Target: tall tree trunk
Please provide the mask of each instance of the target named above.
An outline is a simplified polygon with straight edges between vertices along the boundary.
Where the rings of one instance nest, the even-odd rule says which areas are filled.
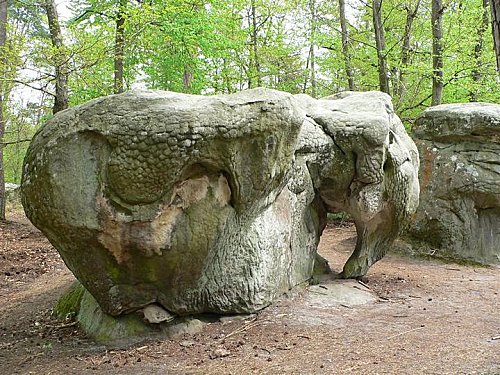
[[[345,0],[339,0],[340,25],[341,27],[342,52],[342,54],[344,59],[345,69],[348,83],[348,87],[350,91],[355,91],[354,78],[350,61],[350,56],[348,43],[349,39],[348,37],[347,22],[345,10]]]
[[[482,62],[481,57],[483,50],[484,38],[484,34],[488,28],[489,22],[489,10],[490,6],[489,4],[489,0],[482,0],[483,10],[482,19],[477,29],[477,41],[474,50],[474,57],[476,61],[476,66],[472,73],[472,78],[474,82],[478,83],[482,78],[481,69]],[[474,88],[470,94],[470,101],[473,102],[477,101],[477,93]]]
[[[52,45],[53,45],[55,52],[55,57],[54,61],[55,69],[56,89],[53,110],[54,114],[64,109],[68,108],[68,84],[67,57],[63,50],[63,39],[58,17],[57,8],[54,0],[45,0],[45,8],[47,15]]]
[[[253,65],[251,70],[250,68],[250,75],[255,74],[257,81],[257,86],[261,86],[262,82],[261,75],[260,61],[260,57],[258,51],[258,31],[256,9],[255,0],[251,0],[251,19],[252,23],[251,38],[251,43],[253,47]],[[249,87],[251,82],[249,81]]]
[[[184,68],[183,79],[183,92],[187,93],[191,93],[192,87],[192,81],[193,75],[191,66],[189,64],[185,64]]]
[[[3,145],[5,129],[4,108],[4,79],[1,79],[0,84],[0,221],[6,221],[5,208],[5,181],[4,170]],[[7,24],[8,4],[7,0],[0,0],[0,56],[2,75],[5,75],[5,51],[7,35],[6,28],[7,30]]]
[[[309,54],[310,68],[311,90],[311,96],[316,98],[317,92],[317,86],[315,70],[316,68],[315,44],[316,34],[316,0],[309,0],[309,5],[311,18],[310,29],[310,49]]]
[[[410,4],[406,4],[406,14],[405,31],[403,37],[403,41],[401,50],[400,67],[397,71],[396,77],[397,81],[397,84],[394,90],[394,95],[398,95],[399,101],[402,101],[405,95],[405,74],[409,64],[410,56],[411,43],[412,31],[413,23],[417,15],[421,0],[418,0],[416,4],[414,9],[412,9]]]
[[[306,69],[308,69],[310,73],[308,75],[305,79],[303,88],[303,92],[306,93],[307,89],[307,83],[309,79],[307,78],[310,78],[311,86],[311,95],[312,97],[316,97],[317,91],[317,85],[315,71],[316,67],[315,60],[315,53],[314,46],[315,45],[311,44],[306,62]]]
[[[492,25],[492,29],[494,45],[497,67],[497,71],[500,72],[500,0],[491,0]]]
[[[115,45],[114,58],[114,93],[116,94],[124,92],[124,60],[125,38],[125,15],[127,4],[127,0],[119,0],[119,6],[116,17]]]
[[[441,104],[442,100],[443,82],[443,66],[442,43],[442,16],[443,10],[442,0],[432,0],[432,11],[431,15],[433,44],[433,77],[432,96],[431,105],[433,106]]]
[[[379,83],[380,91],[390,94],[389,79],[387,64],[387,59],[385,53],[385,38],[382,20],[381,12],[382,0],[373,0],[372,4],[374,29],[377,52],[378,62]]]

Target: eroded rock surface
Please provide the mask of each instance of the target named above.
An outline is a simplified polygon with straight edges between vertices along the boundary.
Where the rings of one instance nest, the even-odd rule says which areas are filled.
[[[495,104],[475,103],[464,103],[436,106],[427,110],[417,119],[414,134],[420,153],[422,167],[420,172],[421,188],[421,202],[407,239],[412,244],[413,251],[445,258],[458,259],[494,264],[500,264],[500,106]]]
[[[326,221],[326,212],[346,211],[353,216],[359,234],[356,249],[344,269],[344,277],[362,276],[382,256],[414,210],[418,201],[418,152],[392,109],[390,98],[382,93],[348,93],[343,97],[320,100],[263,89],[256,89],[232,95],[205,97],[154,91],[133,92],[101,98],[60,113],[43,127],[32,142],[25,161],[22,189],[23,204],[30,220],[44,232],[84,287],[90,292],[104,312],[111,315],[126,314],[156,303],[171,314],[182,315],[206,312],[227,313],[253,312],[268,305],[281,294],[311,278],[316,258],[316,248]]]
[[[318,100],[305,96],[298,97],[300,103],[306,110],[307,116],[303,126],[296,153],[298,164],[303,160],[307,166],[317,192],[328,212],[345,211],[352,216],[356,224],[357,236],[356,248],[344,267],[343,277],[357,277],[365,275],[371,265],[383,257],[395,238],[405,226],[418,205],[419,190],[418,179],[418,152],[413,142],[406,132],[400,120],[393,111],[392,104],[389,96],[378,92],[345,92],[340,95]]]

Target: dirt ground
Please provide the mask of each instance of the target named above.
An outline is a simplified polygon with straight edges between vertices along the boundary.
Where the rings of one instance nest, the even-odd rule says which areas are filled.
[[[74,278],[43,235],[30,225],[21,212],[9,212],[8,222],[0,225],[0,374],[302,374],[500,374],[500,267],[484,268],[411,259],[391,254],[374,266],[358,286],[363,289],[369,288],[377,297],[377,301],[366,305],[350,306],[346,304],[325,307],[312,303],[308,290],[297,292],[254,316],[228,318],[206,325],[201,333],[169,339],[147,341],[128,348],[109,348],[88,340],[75,323],[58,321],[51,317],[51,307]],[[329,226],[321,238],[320,253],[329,260],[333,270],[339,271],[355,244],[355,232],[353,226]]]

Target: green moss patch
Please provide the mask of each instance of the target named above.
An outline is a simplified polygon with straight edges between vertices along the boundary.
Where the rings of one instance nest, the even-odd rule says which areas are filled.
[[[68,289],[59,299],[56,304],[53,310],[53,314],[57,319],[64,320],[75,318],[79,312],[82,298],[85,292],[85,288],[76,280]]]

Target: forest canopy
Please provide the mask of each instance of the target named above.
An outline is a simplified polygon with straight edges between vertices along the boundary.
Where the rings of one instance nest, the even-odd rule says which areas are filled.
[[[0,0],[0,186],[5,182],[19,183],[23,157],[30,139],[39,126],[58,111],[98,97],[139,87],[205,95],[227,93],[260,86],[320,97],[347,90],[381,90],[391,95],[397,113],[409,127],[415,116],[428,106],[443,103],[478,101],[500,102],[497,60],[500,55],[500,0],[365,0],[237,0],[233,1],[199,0],[76,0],[57,2],[53,0]],[[0,193],[0,207],[4,197]]]

